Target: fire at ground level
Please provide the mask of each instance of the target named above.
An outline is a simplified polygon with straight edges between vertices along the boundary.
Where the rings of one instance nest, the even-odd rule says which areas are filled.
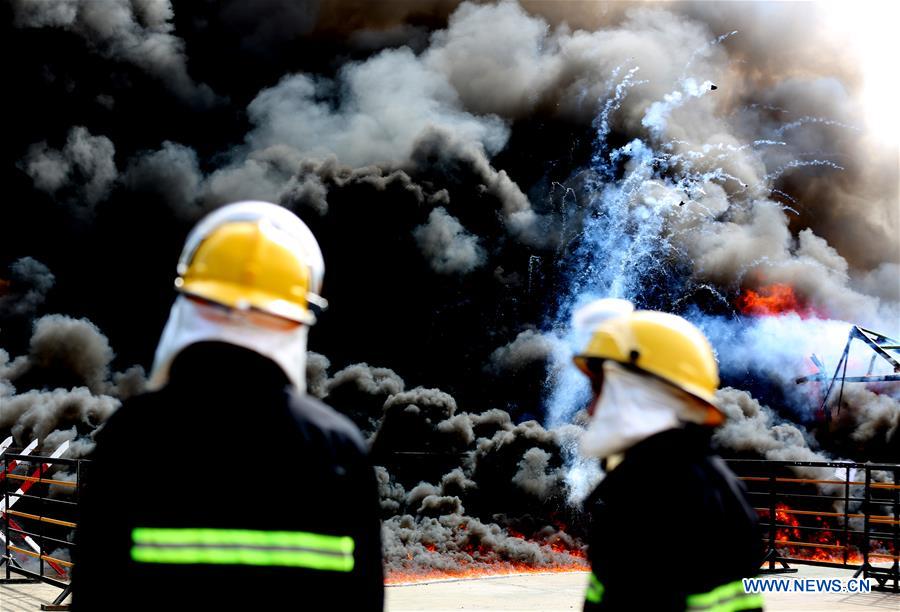
[[[587,574],[581,570],[556,573],[522,574],[404,584],[390,584],[386,590],[386,611],[391,612],[409,611],[438,612],[454,610],[539,610],[547,612],[567,611],[580,609],[583,599]],[[895,594],[873,591],[869,593],[848,594],[844,593],[775,593],[765,595],[766,609],[770,611],[800,611],[827,610],[831,612],[860,612],[864,610],[900,610],[900,598]],[[52,601],[59,591],[48,584],[11,584],[0,586],[0,595],[4,612],[33,611]],[[852,571],[818,567],[799,566],[799,571],[789,578],[804,579],[846,579],[852,577]],[[636,610],[640,604],[639,595],[635,594]]]

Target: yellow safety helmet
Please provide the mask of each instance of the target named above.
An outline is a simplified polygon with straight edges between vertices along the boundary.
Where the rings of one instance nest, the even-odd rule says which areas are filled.
[[[608,318],[597,326],[583,352],[574,358],[575,365],[591,378],[597,376],[599,361],[612,360],[643,371],[659,378],[700,400],[707,407],[704,424],[715,425],[724,421],[724,416],[715,405],[715,393],[719,385],[718,367],[710,344],[702,332],[687,320],[672,314],[653,311],[637,311]]]
[[[293,213],[282,207],[266,202],[249,201],[227,205],[213,212],[203,219],[188,236],[178,264],[178,277],[174,283],[179,292],[237,310],[253,310],[309,325],[316,322],[314,309],[324,309],[328,303],[319,295],[324,274],[324,262],[317,242],[308,227]]]

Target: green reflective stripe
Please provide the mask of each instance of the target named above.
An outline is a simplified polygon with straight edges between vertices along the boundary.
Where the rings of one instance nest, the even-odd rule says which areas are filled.
[[[270,547],[285,547],[306,548],[338,553],[352,554],[355,545],[352,537],[319,534],[306,532],[195,528],[154,528],[140,527],[132,530],[132,539],[135,544],[168,545],[225,546]]]
[[[758,594],[746,594],[743,587],[743,583],[739,580],[718,587],[706,593],[690,595],[685,599],[690,612],[735,612],[757,608],[761,608],[763,604],[762,596]]]
[[[764,604],[762,596],[759,594],[741,596],[712,608],[712,612],[736,612],[757,609],[762,609]]]
[[[718,603],[722,600],[743,592],[743,584],[740,580],[728,584],[722,585],[706,593],[689,595],[686,600],[688,607],[708,607]]]
[[[158,528],[140,527],[132,530],[133,545],[130,556],[135,562],[170,564],[210,564],[302,567],[319,570],[340,571],[352,571],[354,564],[353,552],[355,543],[351,537],[319,534],[305,532],[194,528]]]
[[[135,562],[170,564],[212,564],[235,565],[274,566],[303,567],[311,569],[348,572],[354,568],[354,558],[350,555],[324,554],[310,551],[290,550],[271,550],[243,548],[191,547],[180,546],[176,547],[135,545],[131,550],[131,557]]]
[[[592,573],[590,577],[588,588],[585,597],[586,601],[593,603],[599,603],[602,599],[605,589],[602,583],[598,580],[596,576]]]
[[[695,610],[705,612],[738,612],[763,608],[763,599],[761,595],[757,594],[751,595],[740,595],[734,598],[708,607],[698,608],[689,608],[688,612]]]

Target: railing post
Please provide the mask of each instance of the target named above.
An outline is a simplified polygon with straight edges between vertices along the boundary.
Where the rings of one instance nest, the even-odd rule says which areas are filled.
[[[864,518],[863,549],[863,577],[868,579],[870,541],[869,536],[870,523],[871,491],[871,472],[868,462],[865,465],[865,486],[863,510]]]
[[[76,475],[76,479],[75,481],[76,485],[73,497],[76,504],[75,509],[76,511],[74,515],[75,517],[74,521],[76,524],[80,524],[81,491],[82,467],[82,459],[77,459],[75,467]]]
[[[850,542],[849,541],[849,509],[850,487],[850,465],[848,464],[845,468],[844,507],[843,540],[844,547],[843,554],[843,563],[846,567],[848,563]]]
[[[42,519],[37,524],[39,531],[39,573],[43,578],[45,567],[44,561],[45,549],[45,525]],[[40,493],[39,508],[40,510],[39,515],[43,520],[46,510],[46,506],[44,497],[44,493],[39,487],[38,492]],[[38,485],[42,485],[41,481],[43,474],[43,462],[38,464],[38,476],[39,480]]]
[[[777,555],[775,546],[776,530],[776,481],[775,468],[774,464],[770,464],[769,486],[770,490],[769,521],[769,570],[774,572],[776,563],[775,559]]]
[[[5,537],[4,550],[4,556],[6,561],[5,576],[6,581],[9,582],[11,578],[11,566],[12,562],[11,553],[9,549],[10,536],[9,525],[8,513],[4,525],[4,533]],[[9,509],[10,504],[8,484],[9,480],[8,476],[9,462],[8,453],[4,453],[4,472],[7,476],[3,481],[4,508]]]
[[[898,474],[899,470],[895,467],[892,472],[894,485],[892,498],[893,512],[893,556],[894,554],[893,564],[891,569],[894,575],[894,592],[900,592],[900,489],[896,488],[898,484]]]

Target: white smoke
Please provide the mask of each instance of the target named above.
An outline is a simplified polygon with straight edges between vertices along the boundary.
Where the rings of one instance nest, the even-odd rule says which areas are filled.
[[[488,153],[496,153],[506,142],[509,130],[498,117],[481,117],[462,110],[457,93],[440,73],[429,71],[420,58],[408,49],[384,51],[364,62],[347,65],[340,71],[338,83],[325,82],[303,74],[286,77],[276,86],[262,91],[248,106],[248,116],[256,127],[248,136],[248,143],[255,151],[279,144],[289,145],[305,157],[323,157],[333,153],[342,163],[358,166],[374,163],[401,164],[411,156],[416,139],[429,127],[446,130],[469,142],[479,142]],[[335,108],[319,100],[331,87],[344,91],[339,108]]]
[[[529,364],[536,363],[544,364],[550,361],[555,352],[565,348],[556,337],[550,334],[543,334],[532,329],[528,329],[521,332],[510,342],[494,350],[490,357],[490,367],[501,373],[510,373],[516,371]]]
[[[449,214],[443,207],[437,207],[430,212],[427,222],[414,230],[413,235],[426,258],[434,271],[442,274],[467,273],[482,265],[485,260],[485,254],[478,242],[477,237],[467,232],[458,219]]]

